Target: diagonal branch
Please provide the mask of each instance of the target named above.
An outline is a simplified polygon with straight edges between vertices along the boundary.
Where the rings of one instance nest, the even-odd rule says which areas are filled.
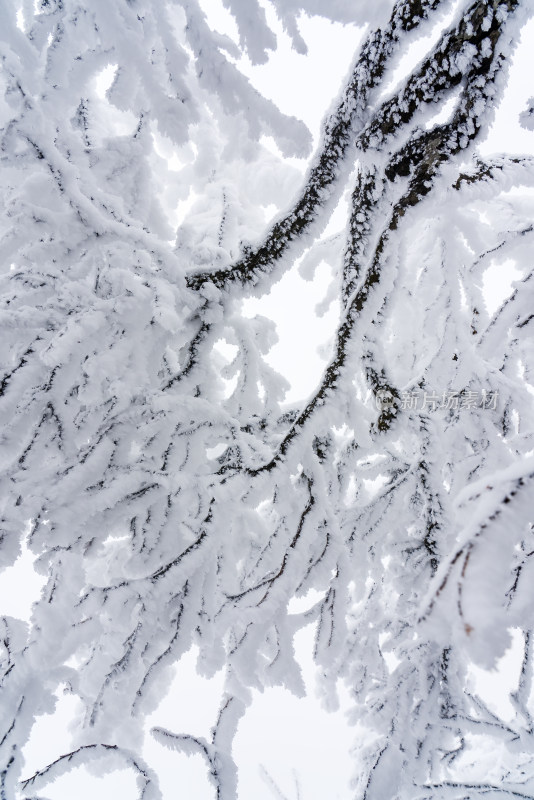
[[[383,29],[377,29],[367,37],[339,105],[328,121],[324,135],[323,145],[316,155],[303,191],[287,215],[283,219],[276,221],[260,246],[246,252],[234,265],[221,269],[195,273],[188,276],[187,281],[189,288],[197,290],[206,282],[212,282],[217,288],[225,288],[234,283],[257,283],[261,274],[269,274],[278,260],[285,254],[291,244],[299,239],[318,217],[320,211],[330,204],[334,195],[342,161],[346,158],[351,147],[364,126],[372,90],[379,86],[388,62],[397,50],[404,35],[417,27],[439,6],[442,0],[400,0],[394,8],[389,24]]]
[[[345,314],[337,332],[335,355],[326,370],[319,389],[296,419],[280,444],[275,455],[266,465],[248,470],[250,475],[272,470],[285,456],[292,442],[317,409],[325,403],[331,392],[335,390],[348,357],[349,344],[354,335],[354,329],[364,310],[369,311],[373,320],[386,302],[387,287],[382,298],[377,297],[376,291],[387,263],[389,240],[408,210],[419,204],[431,191],[442,164],[462,152],[477,136],[481,128],[480,118],[502,64],[502,57],[498,54],[497,46],[502,30],[502,22],[497,28],[484,58],[484,71],[475,81],[466,83],[451,121],[422,133],[416,129],[412,138],[390,161],[397,171],[399,162],[404,164],[403,173],[411,175],[407,190],[395,204],[378,240],[371,262],[360,285],[348,302]],[[483,4],[476,2],[458,25],[457,36],[468,37],[468,21],[477,21]],[[480,61],[473,57],[471,69],[463,73],[470,77],[480,69]],[[457,47],[456,37],[448,33],[442,41],[453,41]],[[518,0],[508,0],[508,7],[514,9]],[[387,429],[393,419],[385,419],[383,428]],[[393,286],[393,276],[389,274],[389,285]],[[426,61],[422,68],[429,69]],[[412,77],[407,86],[415,81]]]
[[[340,170],[340,164],[347,154],[352,141],[361,152],[380,150],[400,132],[403,126],[410,122],[423,105],[434,104],[461,83],[475,82],[478,77],[483,81],[495,58],[496,45],[502,33],[507,13],[513,13],[520,0],[492,1],[493,8],[499,6],[500,14],[493,14],[490,22],[487,17],[487,2],[476,0],[461,18],[458,24],[444,34],[429,55],[398,92],[382,104],[366,124],[363,110],[368,104],[371,90],[382,76],[385,64],[398,43],[400,33],[411,29],[403,16],[400,24],[394,20],[400,9],[406,10],[406,3],[396,7],[390,24],[392,35],[377,30],[366,41],[340,105],[332,116],[323,147],[317,155],[302,195],[284,218],[276,222],[258,248],[247,250],[234,265],[219,270],[194,273],[187,277],[187,287],[198,291],[204,283],[211,282],[218,288],[228,288],[234,283],[256,285],[262,274],[270,274],[291,243],[301,237],[331,200]],[[425,3],[419,14],[426,17],[436,4]],[[471,137],[467,136],[462,146],[466,146]]]

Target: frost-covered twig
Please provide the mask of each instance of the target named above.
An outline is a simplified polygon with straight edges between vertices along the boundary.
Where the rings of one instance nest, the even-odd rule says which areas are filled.
[[[31,787],[37,789],[56,779],[70,770],[74,766],[82,766],[88,762],[103,758],[112,758],[113,768],[120,768],[125,764],[133,769],[136,773],[139,790],[138,800],[161,800],[161,796],[157,776],[140,757],[123,748],[116,745],[100,744],[92,744],[83,746],[67,754],[63,755],[47,766],[30,777],[21,781],[21,786],[25,790]]]

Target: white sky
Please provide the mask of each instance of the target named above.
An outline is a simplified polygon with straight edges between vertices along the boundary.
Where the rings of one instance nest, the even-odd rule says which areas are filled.
[[[281,800],[346,800],[352,765],[349,753],[355,732],[345,724],[343,712],[328,715],[314,696],[313,670],[309,660],[312,630],[308,628],[301,636],[298,650],[302,657],[310,697],[299,700],[282,690],[269,690],[257,696],[242,723],[234,749],[240,769],[240,800],[272,800],[277,794],[261,771],[262,764],[279,788]],[[310,19],[302,22],[302,31],[310,49],[307,58],[293,53],[288,39],[275,21],[269,20],[277,27],[278,49],[266,65],[252,68],[243,62],[243,68],[260,91],[275,101],[283,111],[303,118],[317,141],[320,121],[338,91],[350,65],[360,35],[357,29]],[[330,272],[324,264],[312,283],[304,282],[294,267],[265,298],[247,302],[247,314],[261,313],[275,320],[281,342],[270,353],[270,362],[293,384],[288,402],[307,396],[317,384],[327,359],[328,343],[335,332],[338,310],[335,304],[321,320],[316,318],[315,305],[323,296]],[[171,692],[149,721],[177,732],[189,732],[207,736],[215,718],[221,680],[206,681],[195,674],[193,651],[181,661]],[[534,134],[520,129],[516,119],[533,91],[523,78],[532,72],[531,44],[534,40],[534,21],[515,57],[512,85],[500,108],[492,135],[483,149],[488,153],[505,147],[508,152],[534,151]],[[189,758],[168,752],[147,738],[146,756],[154,768],[161,772],[164,799],[178,797],[194,800],[213,800],[213,790],[206,781],[206,768],[200,757]],[[80,774],[77,770],[45,790],[50,800],[114,800],[136,796],[133,775],[125,771],[103,781],[84,772],[84,789],[80,789]],[[60,703],[60,724],[44,716],[38,723],[26,752],[29,772],[44,765],[68,747],[68,723],[76,714],[76,707],[67,695]],[[5,613],[28,618],[30,601],[36,598],[42,581],[32,578],[22,559],[4,575],[0,584],[0,605]],[[219,28],[231,35],[233,23],[218,0],[205,0],[203,6],[220,20]],[[478,671],[479,686],[486,686],[488,699],[502,680]],[[499,296],[506,292],[513,275],[501,275],[493,279]],[[344,227],[343,214],[339,213],[334,226]],[[298,296],[298,325],[295,313],[295,300]],[[325,51],[328,55],[328,69],[325,69]]]

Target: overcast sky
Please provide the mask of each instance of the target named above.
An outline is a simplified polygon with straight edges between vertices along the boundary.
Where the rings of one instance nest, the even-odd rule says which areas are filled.
[[[349,749],[355,733],[347,725],[342,711],[330,715],[321,710],[320,702],[314,697],[314,679],[309,657],[312,630],[303,631],[299,645],[310,697],[298,700],[283,690],[269,690],[257,696],[243,722],[236,740],[236,755],[240,770],[241,800],[273,800],[278,790],[269,781],[274,781],[285,800],[345,800],[351,767]],[[337,93],[351,63],[360,34],[359,30],[314,19],[302,21],[302,32],[310,47],[307,58],[292,52],[290,42],[275,21],[269,20],[278,30],[278,49],[266,65],[252,68],[243,61],[243,68],[260,91],[278,104],[282,111],[303,118],[317,141],[321,119]],[[330,341],[334,333],[339,310],[335,304],[318,320],[314,306],[323,298],[329,275],[329,268],[324,264],[312,283],[301,280],[295,267],[274,287],[269,297],[247,302],[247,314],[262,313],[276,321],[280,341],[270,354],[271,363],[293,384],[287,400],[291,402],[307,396],[317,384],[328,357]],[[171,692],[151,718],[150,724],[207,736],[215,718],[221,680],[207,681],[195,675],[192,651],[181,661]],[[530,24],[526,40],[516,53],[510,89],[500,109],[492,135],[482,151],[534,152],[534,134],[520,130],[516,120],[533,88],[524,78],[531,75],[534,23]],[[173,797],[212,800],[213,792],[206,779],[205,765],[200,757],[189,758],[164,751],[162,747],[150,742],[145,753],[154,769],[160,765],[165,799]],[[88,776],[84,792],[80,790],[80,772],[74,771],[45,792],[53,800],[115,800],[135,796],[133,775],[125,773],[104,781]],[[60,724],[44,716],[37,725],[27,750],[29,772],[53,759],[68,746],[68,722],[76,713],[76,706],[67,695],[60,701]],[[28,617],[31,600],[35,598],[41,581],[33,581],[22,561],[5,573],[0,584],[0,605],[7,614]],[[204,0],[204,8],[215,18],[220,31],[233,35],[233,22],[217,0]],[[505,293],[513,275],[502,276],[502,270],[494,278],[493,297]],[[329,228],[330,234],[344,225],[343,204]],[[416,61],[421,56],[414,50],[409,58]],[[304,172],[306,163],[293,162]],[[298,297],[298,317],[294,310]],[[404,61],[401,71],[410,66]]]

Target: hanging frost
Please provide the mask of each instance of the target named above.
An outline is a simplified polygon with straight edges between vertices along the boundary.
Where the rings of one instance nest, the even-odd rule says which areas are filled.
[[[199,2],[52,2],[2,5],[2,120],[0,410],[0,564],[13,566],[25,544],[45,585],[28,621],[1,617],[0,798],[28,798],[76,766],[130,770],[143,800],[160,797],[156,772],[141,756],[146,716],[165,698],[176,664],[194,644],[201,675],[225,674],[220,707],[208,737],[157,726],[150,735],[170,751],[200,756],[218,800],[242,797],[231,744],[254,690],[281,685],[301,697],[305,691],[294,635],[312,622],[320,693],[328,709],[336,706],[336,682],[345,680],[358,732],[352,795],[359,800],[532,796],[532,498],[534,429],[531,331],[533,159],[528,155],[482,157],[478,149],[506,87],[508,64],[530,6],[519,0],[450,3],[432,0],[366,4],[271,3],[299,53],[306,49],[298,24],[301,13],[369,26],[299,189],[292,171],[262,147],[261,135],[273,136],[284,155],[303,155],[310,144],[305,127],[261,96],[239,71],[240,55],[263,64],[277,42],[262,4],[224,0],[237,25],[237,43],[215,31]],[[309,278],[324,259],[335,276],[322,307],[337,299],[341,309],[331,360],[312,395],[298,407],[283,407],[287,385],[266,360],[277,334],[271,320],[242,314],[241,299],[265,292],[305,252],[300,270]],[[78,701],[70,751],[28,771],[23,749],[38,719],[53,712],[63,691]],[[472,667],[494,668],[514,640],[520,643],[512,719],[502,719],[470,684]],[[411,72],[384,93],[395,67],[418,36],[433,33],[433,45]],[[490,271],[514,269],[510,291],[491,312],[483,288]],[[320,237],[347,186],[351,200],[344,236]],[[313,592],[316,601],[305,613],[290,612],[290,601]],[[264,209],[273,202],[281,211],[264,231]],[[488,771],[480,757],[487,752],[500,754]]]

